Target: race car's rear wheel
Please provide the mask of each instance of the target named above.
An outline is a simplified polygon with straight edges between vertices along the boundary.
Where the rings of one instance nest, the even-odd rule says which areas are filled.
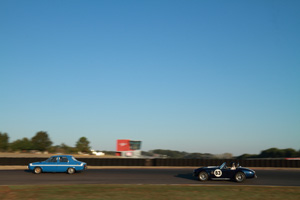
[[[34,168],[34,173],[36,174],[40,174],[42,171],[43,170],[39,167],[35,167],[37,168]]]
[[[68,168],[67,172],[68,174],[72,174],[75,173],[75,169],[73,168]]]
[[[199,173],[199,177],[198,175],[200,181],[207,181],[208,179],[208,174],[204,171],[203,171]]]
[[[243,182],[246,178],[245,174],[242,172],[238,172],[235,176],[236,183],[237,182]]]

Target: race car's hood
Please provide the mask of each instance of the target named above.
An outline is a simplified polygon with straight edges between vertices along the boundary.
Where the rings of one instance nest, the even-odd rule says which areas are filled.
[[[202,167],[202,169],[206,169],[219,168],[219,166],[205,166],[207,167]]]
[[[219,168],[219,166],[209,166],[205,167],[201,167],[205,169],[206,169]]]
[[[243,167],[239,167],[236,169],[244,170],[248,171],[255,172],[254,170],[247,168]]]
[[[204,170],[208,169],[211,170],[216,169],[219,167],[217,166],[210,166],[206,167],[203,167],[195,169],[198,170]]]

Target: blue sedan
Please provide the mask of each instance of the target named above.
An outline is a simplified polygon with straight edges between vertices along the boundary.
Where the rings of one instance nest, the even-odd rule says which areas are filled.
[[[28,169],[32,171],[36,174],[39,174],[43,172],[65,172],[69,174],[72,174],[76,172],[86,170],[87,168],[87,163],[76,160],[73,156],[69,155],[56,155],[58,156],[53,156],[46,160],[46,161],[30,163],[29,162]]]

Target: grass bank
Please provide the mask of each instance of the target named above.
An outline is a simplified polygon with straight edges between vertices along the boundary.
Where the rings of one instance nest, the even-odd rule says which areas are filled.
[[[201,199],[208,200],[235,199],[252,200],[260,199],[267,200],[265,199],[279,200],[286,199],[284,200],[292,199],[290,200],[300,199],[300,187],[278,187],[256,186],[216,186],[172,185],[31,185],[27,186],[0,186],[0,199],[6,200],[29,199],[43,199],[47,200],[58,199],[71,199],[69,200],[83,199],[88,200],[88,199],[127,200],[137,199],[138,200],[148,200],[146,199],[164,200],[168,199],[177,200]]]

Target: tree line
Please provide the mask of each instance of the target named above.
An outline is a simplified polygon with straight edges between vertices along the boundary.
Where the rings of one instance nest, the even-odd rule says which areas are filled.
[[[274,148],[271,148],[264,150],[259,154],[244,154],[237,157],[237,159],[241,159],[266,158],[293,158],[300,157],[300,150],[296,151],[296,150],[291,148],[283,149]]]
[[[90,147],[89,145],[90,143],[86,137],[83,137],[79,138],[74,147],[69,146],[63,143],[60,145],[52,146],[53,142],[51,141],[47,132],[43,131],[39,131],[30,139],[25,137],[21,139],[19,139],[11,143],[9,143],[9,137],[7,133],[1,133],[0,131],[0,151],[5,152],[13,152],[18,151],[25,152],[34,150],[36,151],[40,151],[42,152],[47,151],[51,153],[61,152],[62,153],[75,153],[79,152],[88,153],[90,152]]]
[[[214,158],[215,155],[207,153],[190,153],[183,151],[168,150],[162,149],[153,149],[155,150],[146,151],[148,152],[144,151],[143,150],[142,155],[150,157],[168,158],[189,159],[207,159]]]
[[[239,156],[235,157],[232,156],[232,154],[228,153],[217,155],[206,153],[190,153],[182,151],[167,150],[161,149],[157,149],[146,152],[143,151],[142,154],[146,156],[151,156],[165,158],[169,158],[190,159],[233,159],[231,158],[240,159],[245,159],[266,158],[293,158],[300,157],[300,150],[296,151],[296,150],[291,148],[283,149],[274,148],[270,148],[265,150],[264,150],[259,154],[243,154]]]
[[[7,133],[0,133],[0,152],[13,152],[18,151],[25,152],[33,150],[42,151],[47,151],[51,153],[58,153],[56,152],[71,154],[81,152],[86,153],[90,153],[90,143],[86,137],[79,138],[74,147],[69,146],[63,143],[60,145],[52,146],[52,142],[49,137],[47,133],[43,131],[39,131],[30,139],[27,138],[19,139],[9,144],[9,137]],[[268,158],[289,158],[300,157],[300,150],[296,151],[297,150],[290,148],[284,149],[271,148],[264,150],[259,154],[243,154],[234,158],[231,153],[226,153],[219,155],[215,155],[207,153],[190,153],[182,151],[167,150],[163,149],[158,149],[147,151],[143,151],[142,154],[143,156],[154,157],[168,158],[191,159],[217,159],[215,158],[229,159],[233,158],[240,159],[245,159]],[[114,153],[113,151],[107,152],[105,150],[105,153],[113,155]]]

